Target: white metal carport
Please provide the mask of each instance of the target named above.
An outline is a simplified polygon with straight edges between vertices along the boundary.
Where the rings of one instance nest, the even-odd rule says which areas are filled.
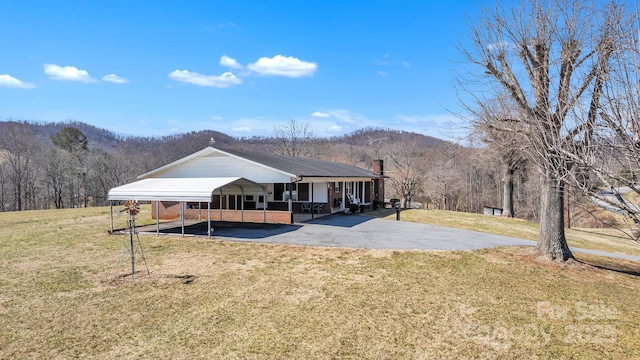
[[[211,205],[214,193],[217,189],[222,200],[223,190],[228,194],[239,194],[244,196],[245,191],[261,191],[266,199],[266,187],[247,179],[240,177],[217,177],[215,178],[147,178],[111,189],[108,194],[111,208],[110,215],[110,228],[113,233],[113,208],[112,201],[134,199],[140,201],[179,201],[182,226],[182,236],[184,236],[184,202],[207,202],[208,236],[211,237]],[[159,235],[159,224],[158,205],[156,209],[156,222],[157,232]],[[263,206],[264,219],[266,223],[266,201]],[[244,205],[241,209],[244,219]]]

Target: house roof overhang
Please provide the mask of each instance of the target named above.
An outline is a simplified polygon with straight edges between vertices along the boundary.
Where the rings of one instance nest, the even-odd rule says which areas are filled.
[[[223,192],[229,194],[241,194],[245,192],[249,192],[264,191],[264,186],[247,179],[239,177],[221,177],[219,178],[147,178],[111,189],[108,194],[108,200],[126,200],[133,199],[141,201],[178,201],[211,202],[215,191],[219,189]]]

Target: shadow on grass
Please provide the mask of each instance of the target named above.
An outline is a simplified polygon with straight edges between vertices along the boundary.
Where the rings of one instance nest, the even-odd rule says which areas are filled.
[[[634,242],[632,238],[630,236],[622,235],[618,235],[603,233],[598,232],[594,231],[589,231],[573,228],[571,228],[572,231],[589,234],[591,234],[609,237],[621,239],[626,240],[633,242]]]
[[[588,266],[607,271],[634,276],[636,277],[640,277],[640,269],[638,264],[636,263],[632,266],[630,262],[618,263],[614,263],[607,261],[597,260],[582,260],[576,259],[577,262]]]

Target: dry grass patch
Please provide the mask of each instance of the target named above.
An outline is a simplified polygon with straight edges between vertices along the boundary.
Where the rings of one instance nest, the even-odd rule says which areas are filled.
[[[106,209],[79,209],[50,212],[35,212],[20,216],[0,214],[5,236],[0,239],[0,348],[0,358],[178,358],[366,358],[385,359],[414,358],[640,358],[639,315],[635,305],[640,287],[637,262],[622,262],[579,254],[580,263],[560,267],[536,262],[526,248],[503,248],[469,252],[432,252],[326,248],[226,242],[213,239],[145,236],[141,237],[151,272],[132,283],[117,266],[122,236],[107,236],[108,216]]]
[[[401,220],[406,221],[452,227],[530,240],[537,241],[539,230],[539,224],[526,220],[470,213],[436,210],[424,210],[413,209],[401,211]],[[571,228],[565,230],[569,245],[575,247],[640,256],[640,244],[631,240],[618,230],[612,229]],[[396,218],[395,212],[389,214],[390,210],[380,210],[382,211],[371,212],[370,216],[382,216],[392,221]]]

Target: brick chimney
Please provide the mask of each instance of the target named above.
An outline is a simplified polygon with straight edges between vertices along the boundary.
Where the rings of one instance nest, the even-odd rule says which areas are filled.
[[[384,175],[383,160],[381,159],[374,159],[373,162],[373,173],[377,175]]]
[[[373,198],[377,200],[384,201],[385,194],[384,187],[384,179],[373,179],[373,186],[372,190],[373,194]],[[373,173],[377,175],[384,175],[384,165],[382,159],[373,159]]]

